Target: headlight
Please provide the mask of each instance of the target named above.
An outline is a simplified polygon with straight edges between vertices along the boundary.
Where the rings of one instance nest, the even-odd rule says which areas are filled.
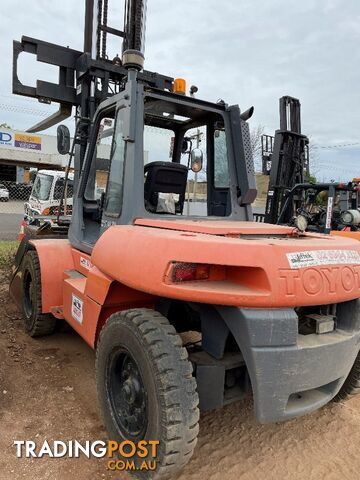
[[[303,232],[306,231],[306,230],[308,226],[308,222],[307,218],[303,215],[297,215],[299,216],[295,217],[294,222],[295,226],[297,227],[299,231]]]

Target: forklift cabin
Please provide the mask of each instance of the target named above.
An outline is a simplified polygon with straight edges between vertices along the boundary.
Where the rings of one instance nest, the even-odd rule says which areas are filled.
[[[137,80],[135,71],[130,71],[125,90],[101,104],[95,116],[91,138],[79,183],[69,234],[72,245],[82,251],[90,253],[95,242],[109,226],[117,224],[132,224],[136,218],[166,218],[175,220],[189,213],[184,208],[186,186],[190,169],[191,159],[195,159],[198,169],[203,155],[205,168],[203,175],[206,180],[206,197],[200,206],[200,212],[193,216],[222,217],[239,220],[252,220],[251,204],[256,194],[252,169],[251,151],[244,149],[243,144],[247,145],[248,129],[241,118],[239,107],[229,107],[223,103],[214,104],[178,94],[147,88]],[[161,193],[169,194],[175,209],[157,209],[157,200]],[[192,132],[202,130],[203,153],[193,147]],[[101,145],[102,138],[107,140],[107,155]],[[102,178],[102,188],[98,186],[99,171]]]

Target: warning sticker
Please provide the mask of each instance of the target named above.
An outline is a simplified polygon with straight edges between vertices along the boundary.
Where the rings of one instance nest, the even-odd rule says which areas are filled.
[[[360,256],[359,252],[350,250],[317,250],[315,251],[308,251],[289,253],[287,255],[289,264],[292,269],[297,269],[315,266],[344,264],[353,265],[355,264],[360,265]]]
[[[92,264],[89,260],[83,257],[80,257],[80,265],[85,268],[89,270],[90,269],[91,269],[93,265]]]
[[[72,316],[78,323],[82,324],[83,322],[83,300],[82,300],[73,294],[72,295]]]

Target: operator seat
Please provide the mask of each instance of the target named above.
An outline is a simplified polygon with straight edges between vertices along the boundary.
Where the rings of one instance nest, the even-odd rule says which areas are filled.
[[[145,165],[144,172],[146,176],[145,181],[144,188],[145,206],[148,211],[154,213],[165,213],[182,214],[184,205],[188,173],[188,169],[186,166],[179,163],[157,161],[159,162],[152,162]],[[159,210],[159,194],[175,194],[175,210],[172,212],[163,210]]]

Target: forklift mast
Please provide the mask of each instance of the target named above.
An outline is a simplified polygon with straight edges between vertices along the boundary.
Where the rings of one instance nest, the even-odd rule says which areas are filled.
[[[109,0],[85,0],[84,51],[79,51],[25,36],[20,41],[13,41],[13,93],[38,99],[40,102],[49,104],[53,102],[59,103],[59,111],[27,130],[31,132],[38,132],[57,124],[70,116],[74,106],[75,110],[76,127],[74,140],[76,153],[75,158],[78,162],[74,169],[80,170],[84,159],[92,122],[96,110],[100,103],[123,89],[130,68],[138,69],[138,82],[160,89],[172,91],[173,79],[157,73],[142,70],[144,62],[146,0],[125,0],[124,29],[119,30],[108,25],[108,14]],[[35,87],[24,85],[18,78],[18,59],[22,51],[36,55],[37,61],[59,67],[59,78],[57,84],[38,79]],[[108,34],[122,39],[122,49],[119,41],[119,50],[121,57],[117,55],[112,59],[108,59],[107,48]]]
[[[84,162],[97,127],[95,117],[99,108],[110,107],[116,100],[110,98],[124,94],[126,103],[134,92],[135,97],[140,96],[140,91],[156,92],[166,101],[165,97],[183,105],[176,107],[195,115],[199,108],[209,112],[225,112],[230,116],[228,141],[238,146],[232,161],[235,165],[237,189],[231,184],[220,191],[213,188],[206,208],[213,213],[219,210],[218,205],[221,204],[221,216],[230,210],[235,215],[239,215],[243,221],[252,219],[251,204],[255,198],[256,192],[250,143],[249,127],[246,121],[252,116],[253,108],[241,113],[238,105],[228,106],[223,100],[215,104],[184,95],[176,89],[175,80],[171,77],[144,70],[145,31],[146,15],[146,0],[125,0],[123,30],[118,30],[108,24],[109,0],[85,0],[84,50],[79,51],[24,36],[20,42],[14,41],[13,54],[13,93],[35,98],[44,103],[57,102],[60,106],[56,113],[30,128],[28,132],[37,132],[48,128],[71,116],[74,106],[75,110],[75,128],[74,139],[69,157],[68,172],[74,158],[74,189],[79,185],[81,172],[86,176],[88,171],[84,172]],[[24,85],[18,78],[18,65],[19,55],[23,52],[35,54],[38,61],[59,67],[59,78],[57,84],[38,79],[35,87]],[[119,53],[112,60],[108,55],[108,37],[111,35],[119,39]],[[136,109],[136,102],[128,103],[133,109],[133,118],[143,118],[144,114]],[[61,202],[56,223],[70,224],[69,218],[60,219],[62,208]],[[132,138],[136,121],[131,121],[131,137],[128,131],[127,139]],[[174,121],[175,128],[179,131],[180,125],[173,116],[169,115]],[[180,152],[180,144],[175,146],[175,151]],[[233,149],[230,145],[228,151],[231,156]],[[134,212],[133,204],[128,220]],[[230,196],[228,190],[232,188],[233,192]],[[234,208],[230,209],[230,202]],[[129,92],[124,93],[128,87]],[[140,133],[138,138],[141,143]]]
[[[266,170],[270,171],[269,185],[265,215],[265,222],[270,223],[277,223],[279,215],[283,208],[286,198],[286,193],[295,185],[304,182],[304,177],[308,169],[308,147],[309,141],[307,137],[301,133],[301,106],[299,100],[288,96],[280,97],[280,130],[275,131],[275,136],[273,142],[266,138],[262,140],[263,150],[263,158],[266,154],[268,164],[270,158],[270,165],[267,166]]]

